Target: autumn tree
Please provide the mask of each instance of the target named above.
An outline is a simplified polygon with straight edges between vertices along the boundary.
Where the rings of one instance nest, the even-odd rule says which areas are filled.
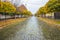
[[[53,12],[54,13],[54,17],[60,18],[60,0],[49,0],[49,2],[44,6],[47,6],[47,10],[49,11],[46,12],[51,13]]]
[[[13,5],[9,2],[1,2],[0,5],[0,13],[3,13],[5,15],[10,14],[8,15],[13,15],[11,14],[15,13],[16,9],[14,6],[15,5]]]
[[[59,18],[60,16],[59,17],[60,14],[59,15],[58,13],[60,13],[60,4],[60,0],[49,0],[46,4],[46,5],[39,9],[37,13],[39,14],[43,13],[41,14],[46,13],[44,14],[51,13],[56,13],[58,14]]]

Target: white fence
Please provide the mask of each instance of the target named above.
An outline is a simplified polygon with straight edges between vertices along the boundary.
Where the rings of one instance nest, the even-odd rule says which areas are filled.
[[[18,18],[25,17],[23,14],[22,16],[20,15],[11,16],[9,15],[1,15],[0,13],[0,19],[7,19],[14,18]]]
[[[7,18],[7,19],[12,17],[10,15],[6,15],[5,17],[5,15],[1,15],[0,18],[0,19],[4,19]]]

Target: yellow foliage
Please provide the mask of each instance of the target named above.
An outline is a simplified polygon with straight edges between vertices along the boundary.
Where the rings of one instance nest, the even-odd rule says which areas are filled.
[[[16,10],[16,8],[14,7],[15,6],[8,2],[2,2],[0,3],[1,7],[0,5],[0,11],[5,12],[15,12]]]

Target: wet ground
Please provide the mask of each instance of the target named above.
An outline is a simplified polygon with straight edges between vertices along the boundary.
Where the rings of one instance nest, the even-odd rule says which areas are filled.
[[[18,24],[19,25],[14,25],[14,28],[13,26],[9,28],[5,28],[1,30],[0,31],[0,40],[60,40],[60,30],[56,29],[58,28],[49,27],[51,26],[47,24],[42,21],[37,19],[37,18],[33,16],[33,17],[28,18],[27,20],[23,22]],[[56,37],[55,38],[55,36],[56,36]]]

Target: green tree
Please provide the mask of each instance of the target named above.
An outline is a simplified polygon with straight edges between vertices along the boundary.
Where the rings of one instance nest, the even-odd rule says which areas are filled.
[[[10,14],[8,15],[13,15],[11,14],[15,13],[16,9],[14,6],[15,5],[13,5],[9,2],[1,2],[0,5],[0,13],[3,13],[4,15]],[[5,16],[5,17],[6,17],[7,16]]]

